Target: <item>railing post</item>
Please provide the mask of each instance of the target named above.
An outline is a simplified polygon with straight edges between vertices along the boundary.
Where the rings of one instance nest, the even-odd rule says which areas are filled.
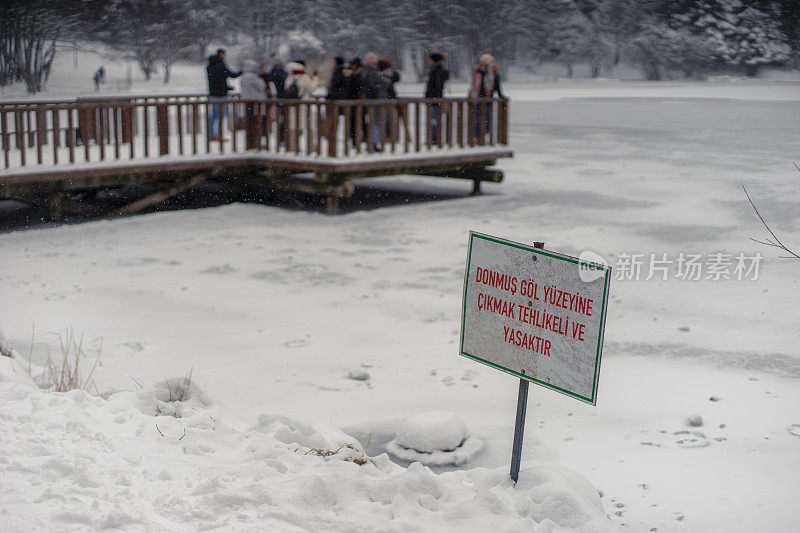
[[[339,108],[338,104],[335,102],[327,102],[325,106],[326,118],[327,126],[326,130],[328,146],[328,157],[335,158],[337,157],[337,143]],[[346,136],[349,132],[345,132]]]
[[[158,104],[156,107],[156,113],[157,127],[159,139],[160,151],[160,155],[165,155],[169,153],[169,118],[167,104]]]
[[[256,105],[251,102],[247,102],[245,105],[245,126],[246,150],[252,150],[257,148],[256,121],[256,115],[255,111]]]
[[[508,99],[499,99],[499,106],[498,129],[498,134],[497,143],[507,145],[508,143],[508,129],[509,124],[508,119],[508,106],[509,104]]]

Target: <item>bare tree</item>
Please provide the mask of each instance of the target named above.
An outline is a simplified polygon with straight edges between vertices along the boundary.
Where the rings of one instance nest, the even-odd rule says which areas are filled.
[[[795,259],[800,259],[800,255],[785,245],[772,230],[758,210],[755,204],[751,198],[744,185],[742,187],[747,198],[759,219],[769,233],[770,237],[767,237],[762,240],[751,238],[751,240],[760,244],[782,250],[790,255],[782,257],[786,258]],[[795,166],[800,170],[800,169],[795,162]]]
[[[23,80],[29,93],[37,93],[43,91],[50,74],[59,39],[68,37],[77,26],[77,17],[73,14],[61,10],[51,2],[44,0],[3,0],[0,4],[0,27],[2,31],[0,38],[0,86],[18,80]]]

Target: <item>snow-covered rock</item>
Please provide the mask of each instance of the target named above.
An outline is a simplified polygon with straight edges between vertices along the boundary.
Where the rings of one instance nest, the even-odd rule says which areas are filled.
[[[396,434],[395,441],[399,446],[425,453],[430,453],[440,451],[451,451],[462,445],[469,435],[467,425],[459,416],[450,411],[432,411],[417,414],[409,418],[401,425]]]

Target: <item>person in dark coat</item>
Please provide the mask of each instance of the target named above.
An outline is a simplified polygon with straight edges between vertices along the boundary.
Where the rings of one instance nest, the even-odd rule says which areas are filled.
[[[378,56],[372,52],[368,52],[364,57],[362,73],[363,83],[362,94],[362,98],[367,99],[381,100],[387,99],[388,95],[387,83],[377,70],[378,64]],[[370,126],[373,137],[373,148],[377,151],[382,151],[381,140],[381,125],[382,119],[381,114],[386,111],[376,106],[374,114],[374,120]]]
[[[430,69],[426,87],[425,98],[444,98],[444,86],[449,77],[449,72],[444,66],[445,55],[441,53],[432,53],[429,57],[429,61]],[[435,143],[438,142],[439,120],[439,105],[434,103],[431,107],[430,119],[431,137],[431,141]]]
[[[344,73],[346,79],[345,98],[351,100],[359,100],[363,91],[362,63],[360,58],[356,57],[350,60],[349,67]],[[353,146],[358,144],[357,128],[356,124],[357,114],[357,107],[350,107],[350,134]],[[365,125],[362,120],[362,129]]]
[[[401,77],[394,67],[394,63],[391,59],[383,57],[378,60],[377,69],[386,82],[387,88],[387,97],[391,99],[397,98],[397,94],[395,89],[394,84],[400,81]]]
[[[399,82],[401,78],[400,74],[394,67],[394,63],[390,58],[383,57],[378,59],[378,64],[377,68],[380,74],[383,78],[387,87],[387,97],[390,99],[397,99],[397,94],[395,88],[395,83]],[[394,128],[399,128],[399,116],[401,112],[401,106],[391,106],[388,112],[390,115],[386,123],[386,134],[388,138],[393,138]]]
[[[218,49],[216,54],[209,56],[208,60],[207,69],[209,96],[210,100],[224,100],[228,98],[228,92],[233,89],[228,84],[227,79],[242,76],[242,71],[235,72],[229,69],[225,63],[225,49]],[[220,122],[225,120],[227,112],[227,105],[221,105],[217,104],[212,106],[210,119],[211,125],[211,140],[220,140],[221,136]]]
[[[327,100],[342,100],[346,98],[347,94],[347,80],[345,74],[344,59],[341,57],[335,57],[333,60],[334,66],[328,87]]]
[[[284,66],[283,60],[276,54],[271,55],[272,65],[269,71],[264,75],[264,79],[271,88],[276,98],[281,99],[286,98],[285,83],[288,76],[288,73]],[[285,106],[278,105],[276,118],[278,123],[278,130],[279,144],[284,144],[286,119]]]

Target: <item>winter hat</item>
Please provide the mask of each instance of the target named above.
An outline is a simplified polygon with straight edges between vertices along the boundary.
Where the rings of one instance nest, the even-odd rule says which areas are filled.
[[[363,61],[366,66],[375,67],[377,67],[378,60],[378,56],[373,52],[368,52],[364,57]]]
[[[305,73],[305,66],[297,62],[293,62],[287,63],[286,68],[291,74],[296,75]]]
[[[335,56],[337,57],[334,57],[335,64],[338,66],[343,66],[344,64],[344,58],[340,56]]]
[[[351,59],[349,63],[351,67],[360,67],[362,64],[362,62],[360,58],[356,57],[352,59]]]
[[[385,57],[381,57],[378,61],[377,68],[381,71],[395,67],[394,66],[394,62],[390,59]]]
[[[479,62],[487,65],[495,62],[495,58],[491,54],[485,53],[479,57]]]
[[[431,53],[429,57],[432,61],[437,62],[443,61],[445,57],[445,55],[441,53]]]

